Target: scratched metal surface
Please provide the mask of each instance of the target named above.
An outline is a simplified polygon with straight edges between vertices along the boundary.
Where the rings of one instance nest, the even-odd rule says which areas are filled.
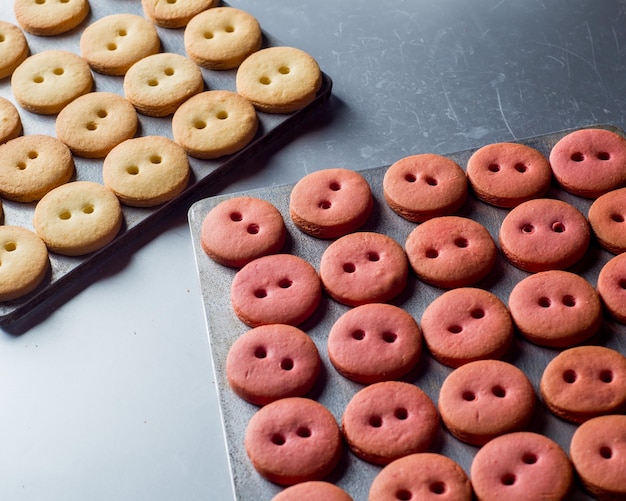
[[[200,229],[204,217],[210,209],[223,200],[241,193],[208,198],[195,203],[189,211],[190,227],[203,298],[208,332],[231,465],[234,490],[238,500],[269,499],[280,489],[256,474],[246,456],[243,441],[246,425],[256,408],[236,396],[229,388],[225,375],[225,359],[231,344],[248,329],[233,313],[229,300],[230,283],[236,271],[216,264],[205,255],[200,246]],[[341,377],[333,368],[328,359],[325,346],[327,334],[335,320],[349,309],[325,297],[317,313],[301,327],[314,340],[322,356],[324,370],[311,396],[327,406],[339,422],[349,398],[363,386]],[[289,218],[288,203],[292,184],[244,192],[272,202],[282,213],[291,236],[286,251],[305,258],[319,270],[321,255],[330,242],[313,238],[297,230]],[[415,225],[397,216],[385,203],[382,193],[382,178],[387,166],[360,171],[370,183],[375,199],[375,211],[363,229],[387,234],[403,245]],[[347,450],[342,463],[331,479],[350,493],[356,501],[366,501],[370,483],[380,468],[360,460]],[[559,351],[539,347],[517,337],[504,359],[520,367],[529,376],[538,395],[538,383],[544,368]],[[440,385],[451,370],[437,362],[425,352],[412,375],[404,379],[418,385],[437,403]],[[477,286],[490,290],[506,303],[512,286],[529,274],[511,266],[501,254],[493,272]],[[443,290],[424,284],[411,275],[407,289],[394,303],[410,312],[418,322],[424,309]],[[554,417],[540,403],[529,429],[550,436],[567,451],[575,426]],[[508,212],[482,203],[472,196],[458,214],[482,222],[496,241],[501,221]],[[477,448],[463,444],[442,428],[432,450],[452,457],[468,472]],[[584,277],[595,286],[599,271],[612,255],[601,249],[594,243],[583,260],[570,269]],[[626,354],[626,327],[606,317],[601,332],[587,343],[607,346]],[[520,141],[547,155],[554,143],[567,132],[557,132]],[[570,195],[554,186],[547,196],[564,200],[579,208],[586,216],[591,201]],[[474,148],[447,155],[464,168]],[[576,500],[591,499],[578,488],[571,499]]]
[[[258,113],[260,123],[257,135],[250,144],[238,153],[213,160],[198,160],[190,157],[191,177],[188,187],[175,200],[153,208],[136,208],[123,206],[124,224],[116,239],[104,248],[87,256],[71,257],[50,253],[51,269],[43,283],[32,293],[12,301],[0,303],[0,323],[14,321],[53,297],[63,288],[84,278],[86,272],[98,265],[105,259],[112,256],[133,239],[138,232],[156,228],[160,218],[181,207],[185,210],[196,200],[207,195],[212,182],[236,169],[238,164],[258,154],[271,142],[280,138],[326,103],[331,92],[332,80],[324,73],[322,87],[313,103],[302,110],[288,115],[277,115]],[[65,34],[52,37],[38,37],[25,33],[32,54],[55,49],[67,50],[80,55],[79,42],[81,33],[85,26],[107,15],[124,12],[143,16],[141,3],[124,0],[91,1],[90,15],[79,27]],[[55,115],[44,116],[28,112],[17,105],[11,90],[11,78],[0,79],[0,95],[14,103],[19,111],[23,126],[23,134],[44,134],[55,136]],[[26,204],[3,200],[4,224],[20,226],[33,230],[32,219],[35,203]],[[160,135],[172,139],[171,117],[155,118],[138,114],[139,122],[137,136]],[[72,180],[87,180],[102,183],[102,159],[87,159],[74,156],[76,174]],[[235,80],[236,70],[214,71],[201,68],[207,90],[221,89],[235,91]],[[183,40],[183,29],[164,29],[157,27],[161,43],[161,52],[173,52],[186,55]],[[113,92],[123,96],[123,77],[103,75],[93,71],[94,91]],[[0,0],[0,19],[16,24],[10,0]],[[279,45],[278,41],[264,31],[264,46]]]

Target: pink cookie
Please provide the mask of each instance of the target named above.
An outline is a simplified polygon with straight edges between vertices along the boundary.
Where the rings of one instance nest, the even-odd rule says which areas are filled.
[[[593,202],[588,211],[588,218],[592,229],[600,245],[605,249],[614,254],[618,254],[626,251],[626,188],[621,188],[606,193],[602,195]]]
[[[287,488],[273,498],[272,501],[353,501],[352,497],[339,487],[328,482],[320,481],[308,481],[291,486]]]
[[[605,308],[611,316],[620,322],[626,324],[626,254],[621,254],[614,257],[605,264],[600,271],[597,281],[597,290]]]

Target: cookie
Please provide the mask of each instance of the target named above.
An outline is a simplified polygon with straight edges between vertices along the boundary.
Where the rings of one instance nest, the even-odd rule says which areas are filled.
[[[626,180],[626,173],[623,167],[626,163],[626,139],[614,132],[602,129],[589,128],[576,131],[568,134],[558,141],[551,150],[549,158],[555,179],[564,190],[570,193],[587,198],[595,198],[613,189],[620,187]]]
[[[618,254],[626,251],[626,188],[621,188],[606,193],[597,198],[590,207],[588,213],[588,219],[594,234],[599,244],[605,249],[614,254]]]
[[[35,35],[42,36],[52,36],[64,33],[78,26],[88,15],[90,8],[88,0],[47,1],[43,0],[34,1],[30,0],[15,0],[13,5],[14,9],[14,13],[17,21],[24,30]]]
[[[0,226],[0,302],[8,301],[19,298],[36,289],[43,281],[50,267],[48,252],[45,244],[37,235],[28,229],[16,226]]]
[[[352,170],[340,168],[332,168],[316,171],[308,174],[299,180],[294,186],[290,195],[289,209],[291,219],[298,228],[307,234],[320,238],[336,238],[355,231],[365,224],[373,210],[373,197],[369,184],[362,175]]]
[[[552,270],[531,275],[523,279],[514,286],[509,296],[508,303],[510,312],[518,332],[529,341],[539,345],[554,348],[567,348],[583,342],[598,332],[602,321],[602,306],[599,296],[593,286],[583,278],[573,273],[561,270]]]
[[[504,255],[514,266],[529,272],[536,272],[557,269],[567,269],[582,259],[588,248],[591,234],[588,221],[578,209],[566,202],[554,199],[535,199],[523,203],[512,209],[502,221],[499,234],[500,247]]]
[[[443,455],[434,453],[425,452],[413,454],[400,458],[385,466],[374,478],[369,490],[368,501],[390,501],[409,500],[432,501],[446,499],[458,501],[472,501],[472,489],[467,475],[461,467],[453,460]]]
[[[251,327],[262,325],[279,323],[297,326],[301,324],[315,312],[321,300],[322,289],[319,276],[313,266],[300,257],[289,254],[274,254],[257,258],[247,264],[235,274],[231,287],[231,303],[238,318]]]
[[[142,5],[144,13],[152,22],[161,27],[166,28],[183,28],[196,15],[207,9],[215,7],[219,2],[216,0],[188,0],[184,2],[179,2],[170,0],[165,2],[158,0],[142,0]]]
[[[0,97],[0,145],[12,139],[16,138],[21,134],[23,129],[20,115],[13,103],[6,99]]]
[[[263,407],[254,414],[246,428],[245,437],[246,452],[254,467],[261,475],[272,482],[282,485],[290,485],[307,481],[321,480],[330,474],[337,465],[341,457],[343,449],[340,430],[334,417],[323,405],[313,400],[297,397],[279,399]]]
[[[570,444],[570,457],[578,476],[588,492],[598,499],[606,501],[615,501],[626,498],[626,415],[608,415],[593,418],[580,425],[574,432]]]
[[[201,92],[204,88],[204,81],[199,67],[187,57],[176,53],[166,52],[151,55],[143,58],[135,63],[129,68],[124,76],[123,85],[124,95],[135,107],[139,112],[147,116],[164,117],[173,114],[181,104],[192,96]],[[163,1],[161,5],[170,5]]]
[[[596,288],[606,311],[615,319],[620,322],[626,324],[626,254],[623,253],[609,260],[601,269],[598,276]]]
[[[271,499],[274,501],[317,501],[321,500],[328,501],[353,501],[353,499],[349,494],[339,487],[331,483],[322,481],[307,481],[288,487]]]
[[[566,454],[557,443],[545,436],[531,432],[523,431],[502,435],[492,440],[479,449],[474,457],[470,470],[470,480],[478,501],[506,501],[549,500],[567,500],[573,481],[573,472],[571,464]]]
[[[513,323],[507,307],[497,296],[483,289],[463,287],[446,291],[426,306],[422,314],[420,323],[424,340],[432,356],[442,364],[452,367],[458,367],[469,362],[486,359],[500,359],[505,353],[511,344],[513,337]]]
[[[285,224],[281,214],[274,205],[267,201],[255,197],[239,196],[221,202],[208,212],[203,221],[201,229],[201,247],[210,258],[223,265],[235,268],[240,268],[256,258],[266,255],[278,253],[284,246],[287,235]]]
[[[293,47],[277,46],[259,50],[246,58],[239,66],[236,76],[236,88],[238,93],[253,103],[258,110],[269,113],[290,113],[302,109],[313,101],[322,83],[322,75],[318,63],[308,53]]]
[[[281,398],[305,396],[313,387],[320,372],[321,362],[317,348],[309,336],[298,328],[282,324],[257,326],[238,337],[229,350],[226,362],[225,372],[229,385],[235,393],[245,400],[258,406],[262,406]]]
[[[109,15],[101,18],[89,25],[81,34],[79,43],[81,56],[87,61],[91,68],[99,73],[109,75],[124,75],[131,66],[142,58],[158,53],[160,48],[160,39],[154,24],[141,16],[125,13]]]
[[[28,57],[30,50],[26,38],[20,28],[11,23],[0,20],[0,79],[3,79],[11,75],[16,68]]]
[[[442,288],[449,289],[474,285],[488,275],[494,267],[497,256],[496,245],[486,228],[479,223],[468,218],[456,216],[441,216],[422,223],[413,230],[406,239],[405,248],[411,267],[419,279],[429,284]]]
[[[60,50],[47,50],[30,56],[21,63],[14,71],[11,78],[11,86],[15,99],[20,106],[30,112],[47,115],[55,114],[76,98],[91,91],[93,84],[93,77],[88,63],[81,57],[71,52]]]
[[[201,159],[214,159],[238,152],[250,143],[254,138],[259,127],[259,121],[254,107],[246,100],[234,92],[223,90],[214,90],[202,92],[190,98],[177,109],[172,118],[172,129],[174,140],[184,148],[190,156]]]
[[[475,195],[481,200],[497,207],[512,208],[527,200],[544,196],[550,187],[552,172],[548,159],[534,148],[522,144],[505,142],[490,144],[480,148],[472,154],[467,164],[467,177]]]
[[[47,193],[36,205],[33,220],[35,231],[44,241],[50,251],[63,255],[74,256],[84,255],[100,249],[110,243],[117,235],[122,225],[123,217],[118,199],[113,192],[101,184],[89,181],[75,181],[58,187]]]
[[[460,440],[468,444],[481,446],[497,436],[516,431],[522,431],[529,423],[534,411],[536,398],[532,384],[526,375],[514,365],[498,360],[480,360],[465,364],[451,372],[444,381],[439,392],[438,408],[443,422],[450,433]]]
[[[562,351],[548,363],[541,377],[540,384],[541,396],[550,411],[558,417],[574,423],[581,423],[591,418],[606,414],[623,412],[626,404],[626,357],[617,351],[601,346],[579,346]]]
[[[260,25],[254,16],[242,10],[230,7],[215,7],[200,13],[190,20],[184,31],[184,44],[187,55],[195,62],[202,67],[213,70],[224,70],[237,68],[244,59],[261,48],[262,36]]]
[[[393,239],[383,234],[371,232],[358,232],[346,235],[336,240],[328,246],[322,255],[319,270],[321,281],[328,295],[340,303],[350,306],[356,306],[368,303],[389,301],[398,296],[405,288],[408,277],[408,266],[406,256],[401,246]]]
[[[189,161],[185,152],[181,147],[166,137],[160,136],[144,136],[126,140],[116,146],[107,154],[102,166],[103,183],[114,192],[123,205],[138,207],[152,207],[170,201],[181,193],[187,187],[190,175]]]
[[[121,96],[110,92],[91,92],[75,99],[61,110],[57,117],[55,126],[56,136],[68,146],[74,155],[87,158],[103,158],[116,146],[122,142],[133,137],[138,129],[138,119],[137,114],[132,104]]]
[[[17,137],[0,146],[0,195],[7,199],[19,202],[31,202],[41,199],[47,192],[69,181],[75,172],[74,163],[70,150],[59,140],[53,137],[41,134]]]
[[[349,310],[336,320],[332,326],[328,336],[327,349],[331,363],[340,373],[349,379],[364,384],[397,379],[411,371],[418,361],[422,351],[422,341],[419,326],[411,315],[399,307],[382,303],[372,303],[355,307]]]
[[[444,156],[432,154],[422,154],[404,157],[392,164],[385,172],[383,179],[383,192],[385,200],[392,210],[402,217],[412,222],[422,222],[437,216],[452,215],[458,211],[466,201],[468,192],[468,184],[466,174],[456,162]]]

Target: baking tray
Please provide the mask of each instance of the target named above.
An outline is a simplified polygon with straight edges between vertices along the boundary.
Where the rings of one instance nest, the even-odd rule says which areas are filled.
[[[332,87],[332,79],[323,72],[321,87],[312,103],[301,110],[290,114],[269,114],[259,112],[259,131],[251,143],[235,154],[213,160],[199,160],[190,157],[191,177],[188,188],[174,200],[154,208],[134,208],[123,206],[124,224],[116,239],[106,247],[86,256],[68,257],[50,253],[51,269],[43,283],[32,293],[12,301],[0,303],[0,325],[16,320],[59,295],[60,290],[85,280],[88,272],[102,264],[106,259],[118,254],[141,234],[158,228],[164,217],[177,209],[186,211],[193,202],[209,194],[210,187],[223,175],[234,174],[237,166],[267,148],[271,143],[287,136],[328,101]],[[52,37],[39,37],[25,33],[32,54],[55,49],[67,50],[80,55],[79,42],[82,31],[87,25],[107,15],[124,12],[143,16],[141,3],[124,0],[90,1],[91,11],[87,19],[78,27],[65,34]],[[18,106],[13,96],[9,77],[0,81],[0,95],[14,103],[21,117],[25,134],[44,134],[55,136],[55,115],[47,116],[31,113]],[[20,226],[33,230],[32,219],[35,203],[26,204],[3,200],[4,224]],[[159,135],[172,139],[171,117],[155,118],[139,114],[139,127],[136,136]],[[206,88],[236,91],[235,84],[236,70],[217,71],[201,68]],[[88,180],[102,183],[102,159],[86,159],[74,156],[77,171],[74,180]],[[173,52],[185,55],[183,37],[184,29],[165,29],[157,27],[161,43],[161,52]],[[123,95],[123,76],[106,76],[93,71],[94,91],[106,91]],[[16,24],[11,0],[0,0],[0,19]],[[263,31],[263,47],[282,45],[278,40]],[[222,1],[221,6],[229,5]]]
[[[200,233],[202,222],[208,211],[223,200],[244,194],[264,199],[275,205],[282,214],[290,236],[284,251],[303,257],[318,270],[321,256],[331,241],[317,239],[299,231],[289,218],[289,196],[293,185],[285,185],[204,199],[195,203],[189,210],[189,221],[203,301],[232,475],[233,494],[237,500],[269,500],[281,489],[256,473],[246,455],[243,443],[247,423],[257,408],[236,396],[229,387],[225,375],[225,360],[231,344],[249,328],[235,316],[230,303],[230,284],[237,271],[217,264],[207,257],[200,246]],[[339,422],[349,399],[363,386],[348,380],[337,373],[329,361],[326,351],[327,335],[335,320],[349,309],[325,296],[315,315],[300,327],[316,342],[323,364],[322,374],[309,396],[324,404]],[[401,218],[388,207],[382,195],[382,180],[388,165],[360,171],[370,184],[375,201],[373,214],[361,230],[385,233],[404,246],[407,237],[416,225]],[[346,447],[342,462],[329,479],[343,488],[357,501],[366,501],[370,484],[380,468],[356,458]],[[559,351],[533,345],[516,335],[512,347],[503,359],[523,369],[529,377],[538,396],[538,385],[545,366]],[[425,351],[412,374],[402,379],[418,385],[437,403],[440,386],[452,369],[439,364]],[[419,323],[423,310],[444,290],[422,283],[410,272],[409,282],[403,294],[392,302],[411,313]],[[514,285],[529,274],[514,267],[500,254],[494,269],[488,277],[476,285],[493,292],[507,304],[509,294]],[[575,426],[552,416],[541,401],[528,429],[552,437],[566,452]],[[508,211],[485,204],[471,196],[458,214],[483,223],[497,243],[500,224]],[[431,450],[452,457],[468,473],[477,448],[463,443],[453,437],[442,426]],[[613,256],[593,242],[585,258],[569,270],[584,276],[595,287],[600,269]],[[626,354],[626,327],[606,317],[600,333],[586,343],[604,345]],[[553,145],[570,130],[517,141],[548,155]],[[562,199],[574,205],[586,215],[591,202],[564,192],[554,185],[546,197]],[[464,169],[475,148],[447,155]],[[578,486],[570,500],[591,500]],[[622,131],[610,126],[595,126],[615,131],[624,136]]]

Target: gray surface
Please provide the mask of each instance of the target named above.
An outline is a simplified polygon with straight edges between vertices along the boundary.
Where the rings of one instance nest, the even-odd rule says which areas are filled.
[[[612,0],[481,0],[293,1],[242,0],[229,2],[257,16],[264,29],[285,43],[309,51],[335,82],[330,106],[291,140],[239,167],[239,176],[214,187],[214,193],[226,193],[298,181],[306,172],[332,166],[365,168],[388,164],[407,154],[423,152],[447,153],[498,141],[526,137],[593,123],[610,123],[626,128],[626,61],[625,2]],[[53,309],[3,328],[0,335],[0,495],[10,500],[229,500],[230,487],[200,295],[186,213],[163,222],[161,234],[139,239],[137,252],[126,252],[100,270]],[[12,0],[0,0],[0,18],[12,20]],[[113,0],[120,5],[140,0]]]

